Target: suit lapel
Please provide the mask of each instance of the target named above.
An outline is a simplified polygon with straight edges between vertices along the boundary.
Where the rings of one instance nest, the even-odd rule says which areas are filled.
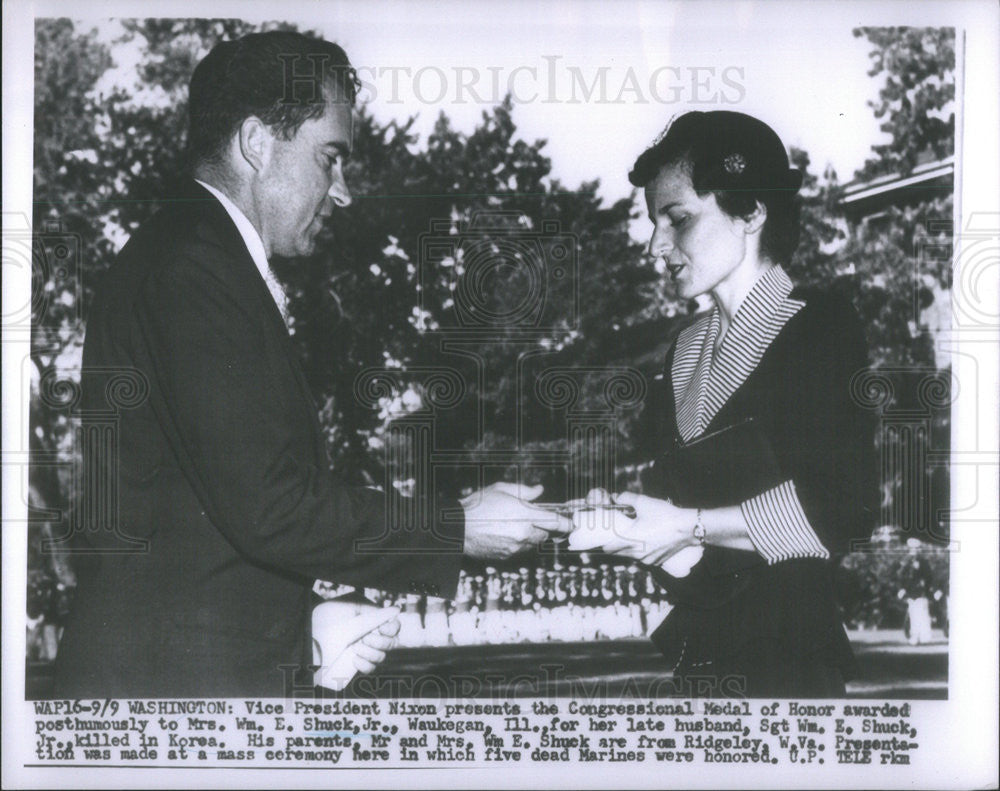
[[[316,405],[284,320],[239,231],[226,209],[213,195],[193,179],[184,185],[181,200],[190,201],[197,214],[198,221],[206,224],[217,240],[232,254],[231,259],[237,270],[232,280],[239,292],[235,296],[249,306],[251,315],[259,317],[284,351],[288,364],[309,409],[310,416],[317,430],[319,426]]]

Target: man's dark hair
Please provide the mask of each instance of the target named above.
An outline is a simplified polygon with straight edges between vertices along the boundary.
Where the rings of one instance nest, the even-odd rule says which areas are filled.
[[[221,42],[197,65],[190,81],[187,151],[188,164],[192,167],[217,161],[240,124],[250,116],[257,116],[278,136],[289,141],[306,120],[322,117],[327,101],[355,102],[360,82],[343,49],[333,43],[294,32],[272,31],[247,35],[237,40]]]
[[[629,175],[630,183],[643,188],[667,165],[681,164],[691,179],[693,189],[701,197],[712,192],[720,209],[732,217],[746,218],[755,212],[758,202],[766,208],[767,216],[761,235],[761,252],[774,263],[787,264],[799,243],[800,227],[799,205],[796,196],[802,182],[802,173],[791,167],[783,144],[778,136],[767,124],[749,115],[730,111],[693,111],[677,117],[659,139],[639,156]]]

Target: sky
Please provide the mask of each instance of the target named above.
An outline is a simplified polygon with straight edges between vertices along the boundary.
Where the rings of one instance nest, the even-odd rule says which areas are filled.
[[[415,129],[424,139],[442,111],[463,131],[471,131],[484,113],[511,92],[518,135],[528,141],[545,138],[554,176],[569,190],[588,180],[601,179],[601,197],[610,201],[630,194],[627,173],[638,154],[655,138],[673,116],[688,110],[735,110],[756,115],[772,125],[786,144],[808,150],[816,173],[832,165],[842,181],[848,181],[869,154],[871,145],[885,139],[867,102],[877,96],[878,82],[868,75],[870,43],[851,34],[860,19],[852,4],[800,3],[680,3],[584,0],[575,2],[397,2],[367,3],[350,1],[283,5],[280,18],[317,31],[344,47],[363,81],[362,100],[380,122],[417,116]],[[275,20],[275,5],[240,5],[242,17],[252,21]],[[121,51],[119,67],[128,67],[128,54]]]
[[[832,164],[841,180],[848,180],[869,154],[871,145],[885,139],[867,102],[877,96],[878,82],[868,75],[870,43],[852,35],[858,16],[823,4],[761,4],[597,2],[588,0],[575,3],[354,4],[323,5],[300,19],[343,45],[365,81],[369,109],[381,120],[419,114],[417,129],[425,134],[442,110],[463,130],[470,131],[485,109],[510,88],[515,100],[514,120],[525,140],[545,138],[555,177],[571,187],[596,177],[602,179],[602,195],[609,200],[629,193],[627,173],[633,161],[674,115],[692,109],[725,109],[753,113],[772,125],[787,145],[807,149],[817,172]]]

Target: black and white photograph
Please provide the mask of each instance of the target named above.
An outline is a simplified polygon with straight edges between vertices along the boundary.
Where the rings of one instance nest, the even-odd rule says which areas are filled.
[[[996,782],[998,586],[998,395],[1000,243],[997,5],[988,3],[664,2],[323,2],[307,3],[11,3],[4,6],[3,400],[4,786],[296,785],[313,781],[377,787],[520,787],[987,787]]]

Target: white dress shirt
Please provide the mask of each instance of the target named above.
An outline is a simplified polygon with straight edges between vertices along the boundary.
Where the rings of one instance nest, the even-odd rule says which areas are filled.
[[[215,187],[198,179],[194,179],[216,197],[230,216],[238,230],[286,325],[289,325],[288,298],[269,265],[262,240],[256,229],[243,213],[228,197]]]

